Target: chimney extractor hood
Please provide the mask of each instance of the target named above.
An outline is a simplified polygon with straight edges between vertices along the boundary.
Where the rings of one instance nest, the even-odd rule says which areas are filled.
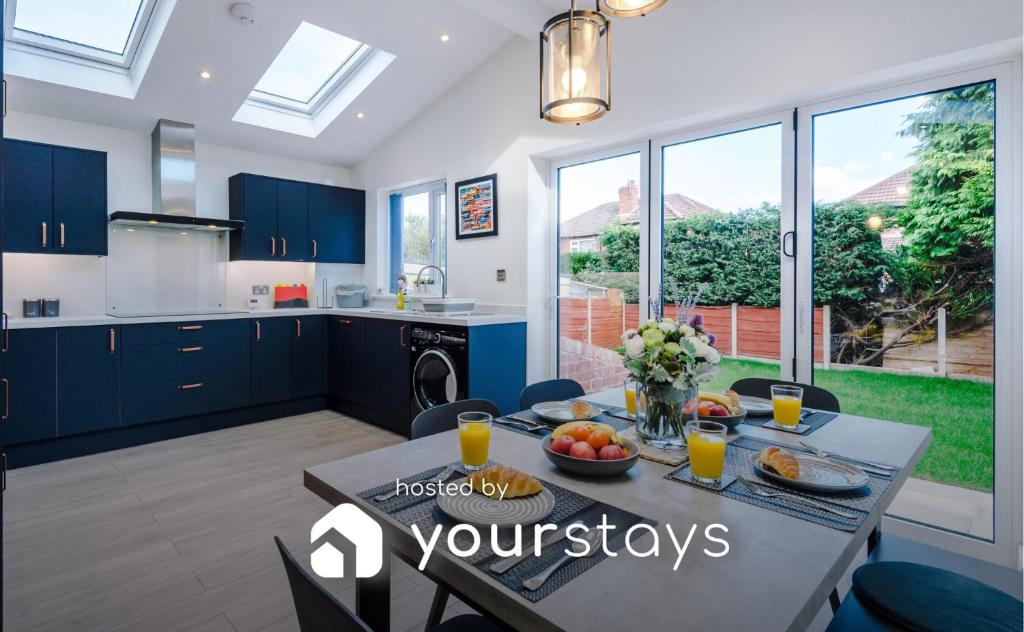
[[[109,222],[119,225],[146,226],[206,231],[227,231],[243,228],[244,221],[196,217],[196,206],[195,126],[190,124],[160,119],[151,134],[152,149],[153,199],[153,212],[117,211],[110,214]]]

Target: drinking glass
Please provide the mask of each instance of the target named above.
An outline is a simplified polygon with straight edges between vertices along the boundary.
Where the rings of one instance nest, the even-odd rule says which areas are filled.
[[[637,383],[630,379],[624,380],[625,408],[628,416],[635,418],[637,411],[637,388],[636,390]]]
[[[803,390],[801,387],[785,385],[771,385],[771,391],[775,425],[788,429],[793,429],[800,423]]]
[[[484,412],[464,412],[457,415],[461,453],[461,458],[464,468],[471,471],[481,469],[488,461],[489,444],[492,421],[492,415]]]
[[[697,420],[692,420],[687,422],[684,428],[688,448],[691,472],[694,478],[701,483],[716,485],[721,483],[724,466],[726,448],[727,444],[726,436],[728,429],[726,425],[716,422]]]

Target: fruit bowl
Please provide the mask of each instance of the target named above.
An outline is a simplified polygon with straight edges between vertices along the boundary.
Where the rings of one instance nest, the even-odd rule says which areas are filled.
[[[698,419],[704,421],[710,421],[720,423],[724,425],[731,430],[735,430],[737,426],[741,424],[747,415],[747,410],[740,408],[741,413],[727,416],[712,416],[698,415]]]
[[[586,476],[607,477],[620,475],[627,471],[635,465],[639,457],[639,448],[636,443],[626,438],[619,437],[620,444],[628,454],[625,458],[605,460],[578,458],[552,450],[553,437],[550,435],[543,438],[541,444],[545,456],[557,467],[565,471]]]

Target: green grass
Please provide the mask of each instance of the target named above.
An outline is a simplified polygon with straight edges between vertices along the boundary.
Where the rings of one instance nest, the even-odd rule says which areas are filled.
[[[993,385],[988,383],[952,379],[834,369],[816,371],[815,383],[837,395],[844,413],[929,427],[933,430],[932,443],[913,474],[917,477],[988,492],[993,490]],[[723,390],[742,377],[778,378],[778,365],[758,361],[722,359],[720,374],[703,390]]]

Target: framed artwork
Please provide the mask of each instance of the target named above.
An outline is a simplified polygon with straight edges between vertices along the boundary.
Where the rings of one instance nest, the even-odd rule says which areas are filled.
[[[497,178],[496,173],[455,183],[455,190],[457,206],[457,214],[456,239],[463,239],[493,236],[498,236]]]

